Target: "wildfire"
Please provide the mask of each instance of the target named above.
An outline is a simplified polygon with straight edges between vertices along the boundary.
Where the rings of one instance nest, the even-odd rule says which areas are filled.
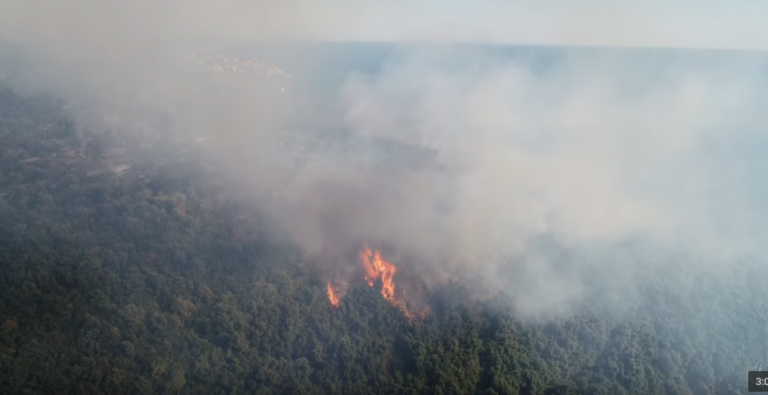
[[[416,316],[408,310],[403,299],[396,298],[394,276],[397,271],[397,267],[393,264],[383,259],[379,250],[373,250],[366,244],[362,250],[358,254],[365,270],[365,280],[369,286],[373,287],[377,280],[381,280],[382,287],[381,292],[382,296],[392,304],[400,309],[408,318],[411,323]],[[340,299],[339,294],[339,289],[329,281],[327,284],[327,292],[330,303],[335,307],[338,307]],[[419,318],[422,322],[430,310],[426,309],[421,313]]]
[[[327,284],[327,291],[329,299],[329,300],[334,307],[338,307],[339,303],[339,299],[338,295],[337,290],[331,283],[330,280]]]
[[[407,309],[403,301],[396,298],[395,293],[395,285],[393,277],[397,270],[396,266],[382,258],[378,250],[371,250],[367,244],[359,253],[359,256],[364,266],[366,273],[365,279],[370,286],[374,286],[376,280],[381,278],[382,286],[381,293],[388,301],[402,310],[405,315],[412,319],[412,315]]]

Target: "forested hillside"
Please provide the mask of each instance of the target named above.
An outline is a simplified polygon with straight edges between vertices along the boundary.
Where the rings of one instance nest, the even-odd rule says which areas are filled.
[[[360,279],[335,309],[328,302],[325,281],[293,246],[273,241],[256,216],[244,216],[237,204],[196,179],[205,175],[193,152],[164,159],[133,143],[105,135],[82,135],[55,100],[21,97],[7,88],[0,90],[0,394],[100,393],[281,394],[736,394],[746,391],[746,371],[768,357],[765,335],[768,325],[765,287],[748,278],[765,278],[766,270],[757,263],[744,263],[744,286],[734,287],[716,277],[694,279],[703,285],[693,294],[651,275],[639,280],[646,299],[627,314],[608,315],[598,306],[575,315],[534,322],[516,317],[501,300],[475,302],[459,283],[445,285],[429,294],[430,314],[412,322]],[[117,161],[115,152],[133,151],[134,162]]]

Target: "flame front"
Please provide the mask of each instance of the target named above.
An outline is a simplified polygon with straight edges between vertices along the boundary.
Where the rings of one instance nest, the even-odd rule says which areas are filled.
[[[329,300],[334,307],[338,307],[339,303],[339,298],[338,296],[337,289],[332,285],[330,281],[327,284],[327,291]]]
[[[382,285],[381,294],[391,303],[401,309],[406,316],[412,319],[413,317],[406,307],[404,301],[397,299],[395,295],[395,285],[393,278],[397,270],[395,265],[385,260],[381,256],[380,251],[376,250],[371,250],[367,244],[359,253],[359,256],[367,273],[365,279],[371,288],[377,279],[381,279]]]
[[[397,267],[393,264],[383,259],[379,250],[373,250],[366,244],[362,250],[358,253],[365,270],[365,280],[371,288],[375,285],[376,281],[380,279],[382,284],[381,292],[382,296],[392,304],[400,309],[408,319],[411,324],[415,316],[406,308],[405,301],[396,297],[395,289],[394,276],[397,271]],[[334,307],[338,307],[340,299],[339,294],[339,290],[330,280],[327,284],[327,294],[330,302]],[[422,322],[428,313],[428,308],[419,315]]]

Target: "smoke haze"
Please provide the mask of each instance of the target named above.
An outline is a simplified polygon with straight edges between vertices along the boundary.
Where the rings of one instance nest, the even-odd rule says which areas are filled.
[[[690,256],[689,270],[734,270],[738,258],[758,254],[765,240],[765,190],[761,182],[765,148],[766,56],[757,53],[595,49],[560,49],[533,56],[530,48],[517,55],[494,47],[398,45],[386,53],[379,71],[344,71],[340,84],[309,97],[310,88],[297,83],[283,91],[271,78],[201,80],[191,57],[196,50],[225,38],[270,39],[299,38],[354,13],[311,14],[312,7],[263,1],[238,15],[236,2],[134,2],[123,4],[86,1],[63,3],[1,0],[0,38],[27,58],[25,70],[6,78],[6,83],[26,91],[51,93],[65,99],[84,134],[111,128],[129,135],[164,133],[179,141],[208,138],[205,148],[235,196],[245,196],[268,212],[273,226],[339,281],[349,281],[357,269],[347,253],[365,242],[386,248],[398,267],[422,274],[428,286],[471,277],[478,295],[510,294],[518,311],[533,315],[570,311],[598,287],[615,296],[642,269],[663,264],[669,252]],[[327,78],[328,65],[289,45],[270,47],[284,59],[290,59],[292,79]]]

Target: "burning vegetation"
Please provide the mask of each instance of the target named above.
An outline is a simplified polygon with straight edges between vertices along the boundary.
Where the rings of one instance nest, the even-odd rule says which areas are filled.
[[[396,286],[394,279],[397,269],[395,265],[383,259],[379,250],[371,249],[367,244],[359,251],[358,255],[365,270],[365,280],[371,288],[374,286],[379,279],[381,282],[381,295],[392,304],[397,307],[412,321],[415,315],[409,311],[404,300],[397,297],[395,292]],[[330,282],[327,283],[327,289],[329,300],[334,307],[338,307],[339,301],[338,289]],[[419,315],[422,322],[428,312],[427,308]]]
[[[327,291],[329,299],[329,300],[334,307],[338,307],[339,301],[338,291],[336,287],[332,285],[330,281],[329,281],[327,285]]]
[[[359,253],[359,256],[366,272],[365,280],[372,288],[376,281],[380,279],[382,284],[381,293],[383,297],[395,306],[401,309],[405,315],[412,319],[413,317],[407,309],[403,300],[399,299],[395,296],[395,284],[393,278],[397,270],[396,266],[382,258],[379,250],[371,250],[367,244]]]

